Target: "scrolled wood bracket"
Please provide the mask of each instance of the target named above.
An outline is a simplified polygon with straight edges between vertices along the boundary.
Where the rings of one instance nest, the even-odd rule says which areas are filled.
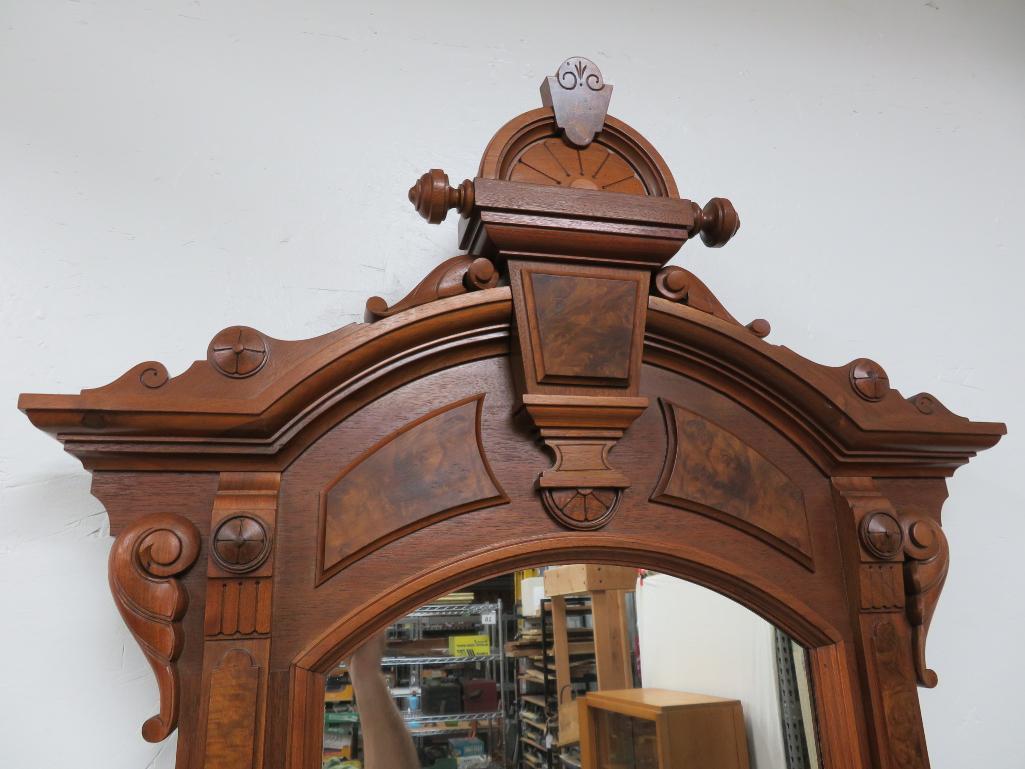
[[[681,303],[736,325],[742,325],[759,338],[764,338],[770,333],[771,327],[768,321],[763,319],[756,319],[745,325],[740,323],[719,301],[705,284],[691,272],[678,266],[668,266],[661,269],[653,278],[651,293],[671,301]]]
[[[372,296],[365,304],[365,321],[371,322],[394,315],[399,312],[434,301],[438,299],[497,286],[501,277],[495,266],[489,259],[482,257],[475,258],[468,255],[457,255],[446,260],[435,268],[406,296],[394,305],[389,306],[385,300],[378,296]]]
[[[468,216],[474,205],[474,188],[472,180],[466,179],[456,188],[450,186],[449,178],[445,172],[440,169],[431,169],[420,177],[409,190],[408,198],[420,215],[430,223],[437,224],[445,220],[450,209],[458,209],[461,215]]]
[[[142,516],[119,534],[109,555],[109,583],[114,600],[122,617],[151,665],[157,680],[160,700],[159,713],[146,721],[142,728],[143,737],[150,742],[158,742],[168,737],[177,725],[180,693],[176,662],[182,651],[184,640],[180,624],[188,605],[188,593],[177,579],[196,562],[200,548],[200,534],[193,523],[181,516],[168,513],[158,513]]]
[[[925,651],[928,630],[949,569],[949,546],[942,528],[933,518],[923,517],[902,517],[900,523],[904,533],[904,581],[907,600],[906,611],[912,630],[913,656],[917,679],[920,685],[926,688],[934,688],[938,682],[938,675],[927,667]]]

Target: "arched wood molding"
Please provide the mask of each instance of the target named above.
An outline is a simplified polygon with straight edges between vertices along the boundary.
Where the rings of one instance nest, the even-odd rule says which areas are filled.
[[[267,338],[271,359],[256,376],[228,381],[207,361],[199,361],[158,388],[149,388],[140,380],[147,372],[165,368],[154,361],[140,364],[110,384],[75,395],[21,395],[19,405],[35,426],[52,434],[89,469],[144,469],[158,453],[162,467],[179,470],[243,469],[256,466],[282,469],[326,428],[374,398],[432,371],[484,358],[508,356],[512,314],[510,288],[500,287],[441,299],[370,324],[352,324],[322,337],[292,342]],[[848,366],[831,367],[809,361],[790,349],[763,341],[742,327],[705,312],[658,297],[648,299],[642,362],[692,377],[768,415],[828,474],[947,476],[981,450],[993,446],[1007,430],[1001,423],[973,422],[949,412],[933,395],[923,393],[907,398],[891,387],[880,401],[867,402],[852,391]]]
[[[111,552],[110,582],[118,608],[149,659],[160,686],[160,712],[143,727],[146,739],[163,740],[179,723],[177,769],[318,769],[323,677],[327,667],[386,622],[445,591],[512,568],[543,563],[588,561],[647,566],[708,586],[756,611],[808,646],[824,769],[925,769],[929,764],[916,688],[937,683],[925,657],[927,632],[947,573],[950,552],[939,522],[946,476],[1004,435],[1004,425],[957,417],[930,394],[900,395],[880,364],[863,357],[839,367],[822,366],[767,340],[768,322],[740,323],[697,275],[666,263],[691,239],[719,248],[737,235],[741,219],[728,199],[685,200],[660,154],[636,130],[607,114],[612,89],[592,62],[574,56],[542,82],[542,107],[512,118],[489,142],[475,177],[455,184],[437,167],[417,179],[408,195],[417,213],[436,224],[453,211],[459,216],[458,255],[446,259],[395,304],[372,296],[363,322],[306,341],[282,341],[250,327],[232,326],[212,336],[204,358],[173,379],[160,362],[142,362],[108,385],[71,395],[22,394],[18,406],[94,473],[94,493],[106,504],[117,539]],[[203,546],[208,552],[205,572],[191,568]]]
[[[599,533],[587,535],[568,532],[548,538],[526,537],[502,547],[467,553],[428,572],[417,574],[379,594],[354,611],[342,617],[297,655],[290,669],[289,722],[304,721],[302,714],[320,706],[327,673],[376,631],[438,595],[487,578],[530,566],[571,562],[611,564],[647,568],[678,577],[722,593],[776,624],[811,649],[810,662],[821,685],[815,703],[821,728],[830,732],[830,738],[822,743],[823,750],[831,752],[825,766],[831,769],[857,769],[861,767],[848,653],[842,633],[810,607],[782,594],[757,571],[742,571],[703,552],[700,547],[685,544],[655,551],[642,542]],[[287,753],[290,767],[312,766],[321,750],[321,725],[309,723],[307,730],[290,732]]]

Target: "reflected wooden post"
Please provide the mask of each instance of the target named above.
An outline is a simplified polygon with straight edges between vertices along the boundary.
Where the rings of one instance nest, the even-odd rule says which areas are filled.
[[[566,597],[590,595],[598,689],[620,689],[633,687],[633,680],[626,628],[625,593],[636,588],[636,569],[626,567],[587,564],[553,567],[544,574],[545,594],[552,599],[553,627],[555,650],[560,745],[575,743],[580,739],[579,711],[573,703],[570,657],[572,649],[567,632]]]

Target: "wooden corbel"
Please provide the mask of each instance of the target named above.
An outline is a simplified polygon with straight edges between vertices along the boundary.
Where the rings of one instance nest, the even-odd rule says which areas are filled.
[[[200,549],[200,535],[194,524],[179,515],[167,513],[145,515],[133,522],[115,540],[109,559],[109,583],[116,604],[122,617],[151,665],[157,680],[160,700],[159,713],[146,721],[142,728],[143,737],[149,742],[158,742],[168,737],[177,726],[180,694],[176,662],[182,651],[183,637],[180,624],[188,605],[188,594],[177,579],[195,563]]]
[[[913,622],[905,596],[906,548],[906,526],[893,504],[870,477],[834,477],[831,482],[841,504],[840,512],[848,511],[856,541],[856,563],[851,564],[851,574],[858,603],[857,623],[860,634],[860,645],[871,704],[871,725],[874,747],[879,756],[903,756],[900,767],[923,767],[929,765],[916,684],[922,679],[916,670]]]
[[[941,527],[932,517],[901,517],[901,525],[903,533],[904,575],[907,614],[912,630],[913,657],[918,684],[926,688],[934,688],[938,682],[938,675],[926,665],[925,647],[928,632],[949,568],[949,545]]]

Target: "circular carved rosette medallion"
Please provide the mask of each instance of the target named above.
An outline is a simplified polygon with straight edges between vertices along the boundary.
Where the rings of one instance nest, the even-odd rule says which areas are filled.
[[[213,556],[220,567],[228,571],[239,573],[251,571],[260,566],[268,557],[270,550],[270,538],[262,521],[251,515],[241,514],[226,519],[216,529],[213,537],[212,550]]]
[[[622,490],[611,488],[571,488],[567,489],[542,489],[542,500],[546,510],[559,522],[570,529],[589,530],[603,527],[610,521],[616,510],[622,496]]]
[[[858,395],[869,401],[880,401],[890,389],[887,373],[877,362],[862,358],[852,363],[850,369],[850,380],[853,388]]]
[[[208,350],[208,360],[220,373],[233,378],[245,378],[256,374],[266,363],[269,355],[266,339],[259,331],[245,326],[233,326],[219,332],[210,343]]]
[[[902,527],[895,517],[889,513],[880,511],[868,515],[863,518],[860,528],[861,539],[864,546],[873,556],[885,560],[894,558],[900,553],[903,546],[904,535]]]

